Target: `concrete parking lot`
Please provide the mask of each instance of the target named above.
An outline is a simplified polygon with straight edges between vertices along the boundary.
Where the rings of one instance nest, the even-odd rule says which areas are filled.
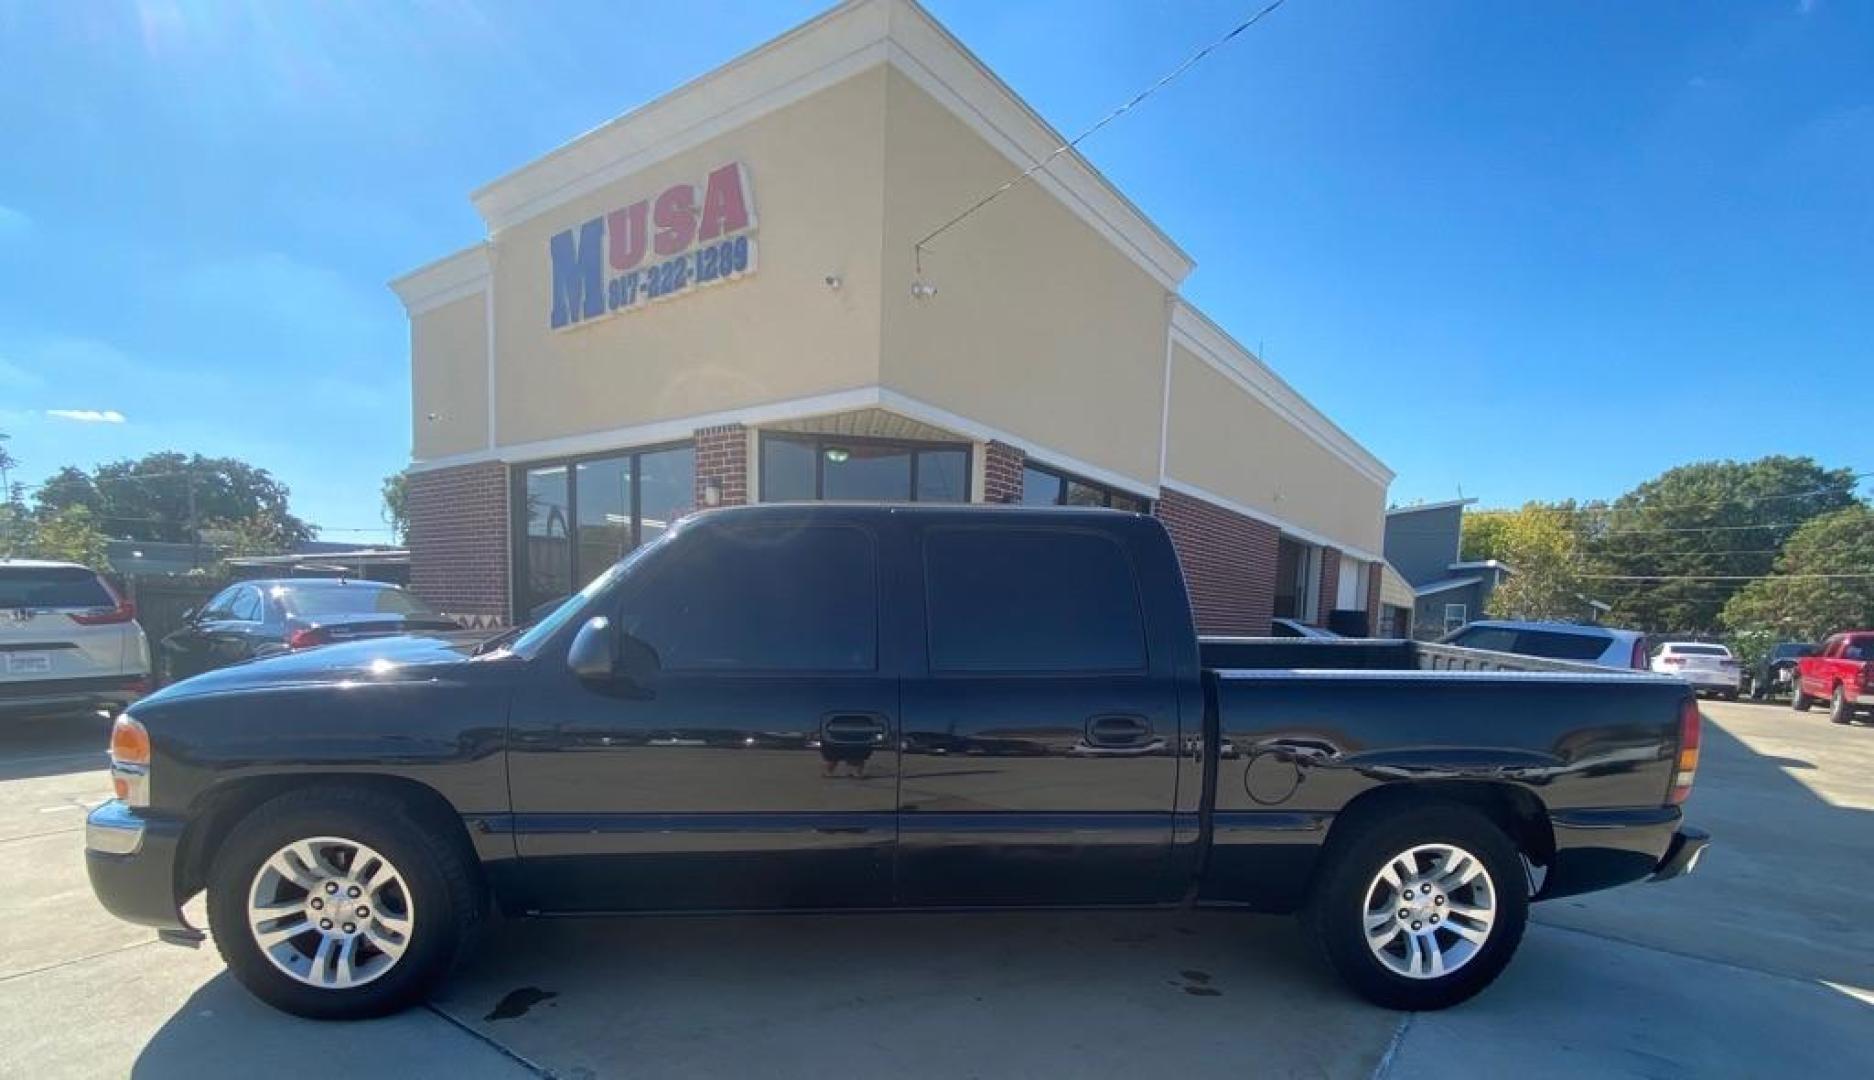
[[[1344,994],[1282,919],[1187,913],[568,920],[507,924],[430,1007],[371,1024],[315,1025],[256,1005],[222,971],[212,950],[178,950],[105,915],[89,895],[80,854],[83,810],[105,794],[101,723],[44,722],[0,728],[0,1075],[33,1077],[274,1075],[527,1076],[1343,1076],[1868,1075],[1874,1045],[1874,726],[1839,727],[1781,706],[1712,703],[1692,818],[1715,833],[1717,844],[1693,878],[1544,904],[1510,972],[1485,996],[1448,1013],[1401,1016],[1366,1007]]]

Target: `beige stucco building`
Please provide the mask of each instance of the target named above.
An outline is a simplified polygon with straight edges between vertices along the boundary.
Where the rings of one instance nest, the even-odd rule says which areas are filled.
[[[1275,616],[1323,624],[1334,610],[1375,611],[1389,469],[1178,294],[1191,259],[1079,155],[1069,152],[918,251],[918,241],[1065,141],[912,0],[854,0],[474,192],[488,237],[392,282],[411,315],[414,450],[408,494],[414,587],[450,613],[510,619],[570,590],[695,506],[828,498],[1095,503],[1158,514],[1173,531],[1205,630],[1264,633]]]

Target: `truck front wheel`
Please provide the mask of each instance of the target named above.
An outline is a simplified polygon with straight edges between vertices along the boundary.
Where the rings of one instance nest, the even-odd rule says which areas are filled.
[[[1502,830],[1479,812],[1460,806],[1428,805],[1366,820],[1353,835],[1333,836],[1305,919],[1331,965],[1358,994],[1387,1008],[1416,1011],[1441,1009],[1469,999],[1495,980],[1513,955],[1526,927],[1528,904],[1525,872],[1516,848]]]
[[[208,911],[215,944],[234,976],[254,995],[285,1012],[316,1019],[346,1019],[385,1015],[419,1002],[452,965],[481,911],[477,882],[463,853],[438,830],[418,821],[401,799],[376,791],[348,788],[315,788],[288,793],[262,805],[236,826],[214,861],[208,884]]]

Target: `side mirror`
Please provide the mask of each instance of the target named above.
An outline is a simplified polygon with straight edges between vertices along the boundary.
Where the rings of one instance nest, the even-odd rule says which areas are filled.
[[[568,650],[567,665],[574,675],[585,681],[609,682],[615,675],[614,650],[615,635],[608,617],[594,616],[581,626]]]
[[[648,643],[629,633],[618,634],[616,673],[633,684],[642,685],[649,683],[661,670],[661,661],[655,649]]]
[[[192,605],[184,610],[181,614],[180,619],[180,625],[191,625],[196,622],[200,614],[201,610],[200,606]]]

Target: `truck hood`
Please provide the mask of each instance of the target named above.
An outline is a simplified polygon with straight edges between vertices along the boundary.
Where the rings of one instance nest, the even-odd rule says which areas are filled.
[[[438,677],[444,669],[469,662],[474,646],[488,634],[465,633],[441,635],[380,637],[286,653],[207,672],[172,684],[143,699],[149,705],[214,694],[262,689],[361,682],[421,681]]]

